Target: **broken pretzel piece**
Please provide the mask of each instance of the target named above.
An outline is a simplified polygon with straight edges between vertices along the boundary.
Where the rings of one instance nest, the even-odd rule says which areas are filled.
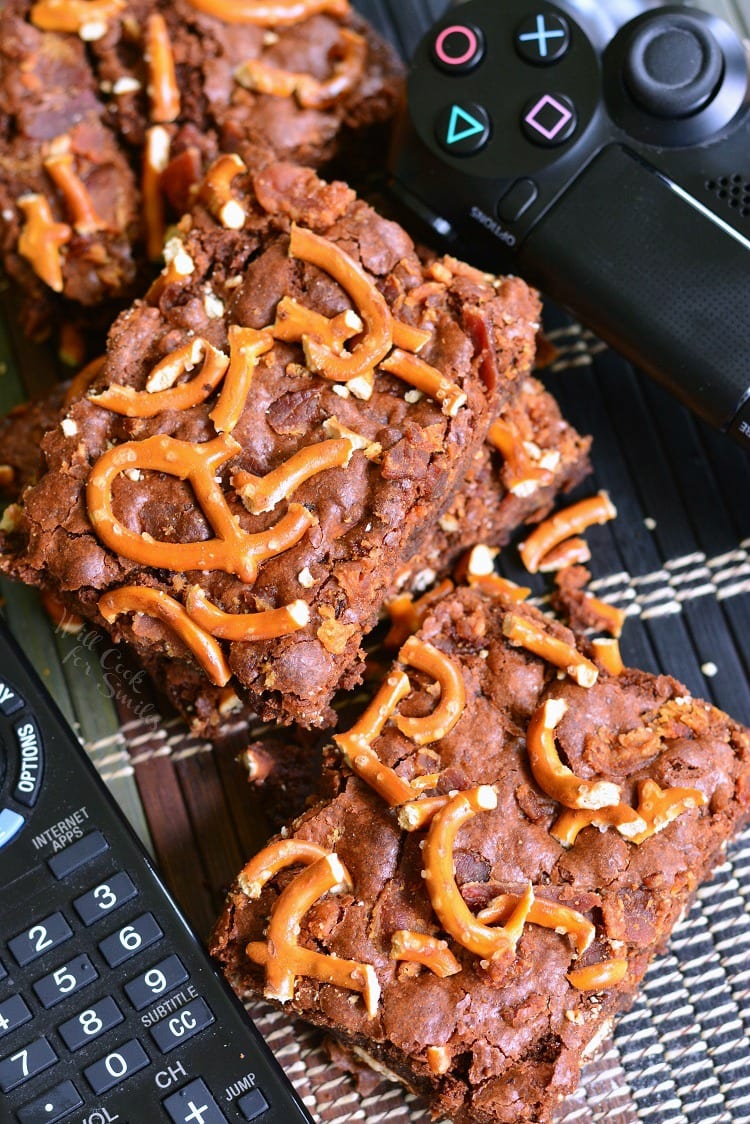
[[[100,392],[89,396],[90,401],[123,416],[149,419],[166,410],[184,410],[199,404],[209,397],[225,376],[229,362],[228,357],[205,340],[199,337],[170,353],[155,366],[147,381],[145,390],[138,391],[128,385],[112,384]],[[202,359],[204,364],[193,378],[174,386],[180,376],[191,371]]]
[[[288,499],[303,482],[327,470],[348,465],[354,450],[351,442],[345,439],[331,439],[304,447],[290,457],[281,465],[261,478],[243,470],[237,471],[232,478],[232,484],[250,513],[256,514],[271,511],[284,499]]]
[[[138,586],[125,586],[103,595],[98,602],[98,610],[110,625],[120,614],[131,612],[151,616],[163,622],[186,644],[211,682],[218,686],[225,686],[231,677],[231,672],[221,649],[217,642],[189,617],[182,605],[164,592],[153,588]]]
[[[181,102],[179,87],[177,83],[174,58],[169,33],[165,19],[160,13],[152,13],[147,19],[145,37],[145,56],[149,70],[148,92],[151,103],[151,121],[157,124],[165,124],[175,121],[180,113]]]
[[[577,955],[581,956],[590,947],[595,935],[595,926],[579,912],[558,903],[535,897],[528,915],[527,921],[572,937],[576,948]],[[506,923],[521,900],[517,894],[501,894],[492,899],[485,908],[477,914],[477,919],[485,924]]]
[[[620,787],[612,782],[603,780],[588,780],[578,777],[560,759],[555,740],[555,730],[567,710],[567,705],[562,699],[548,699],[534,713],[529,724],[526,741],[531,769],[537,783],[548,796],[569,808],[576,809],[598,809],[618,804],[620,800]]]
[[[44,195],[37,194],[22,195],[18,200],[18,205],[26,219],[18,240],[18,253],[28,261],[39,278],[55,292],[62,292],[64,283],[63,278],[61,248],[71,240],[73,233],[69,225],[55,222],[48,202]]]
[[[607,493],[603,491],[594,496],[578,502],[558,512],[538,525],[535,529],[519,547],[519,552],[526,568],[532,573],[536,573],[546,555],[561,543],[573,536],[579,535],[589,527],[595,524],[602,524],[616,517],[617,512]]]
[[[317,14],[325,14],[341,19],[349,14],[349,0],[188,0],[192,7],[227,23],[242,23],[271,28],[289,26],[307,19]]]
[[[246,613],[226,613],[209,601],[204,592],[197,586],[191,586],[188,592],[185,605],[188,615],[210,634],[217,638],[235,641],[255,641],[275,639],[292,634],[308,624],[310,617],[309,608],[306,602],[298,600],[278,608]]]
[[[535,622],[509,612],[503,620],[503,634],[511,644],[524,648],[564,671],[577,683],[583,687],[592,687],[598,677],[598,670],[595,664],[583,655],[572,645],[554,636]]]
[[[412,690],[407,675],[402,672],[393,672],[385,680],[363,714],[351,729],[345,733],[334,735],[333,739],[349,768],[369,785],[391,806],[403,804],[413,799],[414,792],[408,782],[380,760],[372,747],[372,743],[379,735],[399,704]]]
[[[381,990],[375,971],[371,965],[323,954],[298,945],[301,920],[310,908],[326,893],[351,890],[351,879],[346,869],[335,854],[329,853],[314,862],[294,878],[282,892],[271,910],[266,942],[251,942],[245,950],[249,958],[265,967],[266,976],[264,995],[285,1004],[294,997],[295,982],[298,976],[308,977],[362,994],[369,1017],[376,1017]]]
[[[440,701],[433,711],[425,717],[407,717],[398,714],[394,719],[395,724],[402,733],[420,746],[442,739],[454,728],[465,708],[465,690],[462,676],[457,663],[433,645],[410,636],[401,647],[398,656],[399,661],[424,672],[434,678],[440,685]]]
[[[87,187],[75,171],[73,154],[68,151],[54,152],[43,161],[45,170],[55,184],[64,199],[67,211],[74,230],[81,235],[89,235],[107,229],[107,225],[97,214]]]
[[[247,166],[235,153],[219,155],[208,170],[199,190],[199,197],[206,205],[213,216],[227,229],[240,230],[244,226],[247,215],[245,209],[232,193],[231,184],[236,176],[247,171]]]
[[[390,957],[395,960],[420,963],[442,979],[461,972],[461,965],[450,950],[447,942],[424,933],[408,930],[398,930],[392,934]]]
[[[572,970],[565,975],[567,979],[577,990],[589,990],[598,991],[615,986],[623,981],[627,975],[628,961],[623,958],[616,958],[607,960],[584,967]]]
[[[33,25],[43,31],[79,33],[89,27],[96,28],[103,26],[102,36],[106,30],[108,22],[126,8],[126,0],[38,0],[32,5],[30,16]]]
[[[209,415],[218,433],[231,433],[238,423],[246,403],[258,359],[273,348],[273,338],[268,331],[260,331],[250,328],[231,325],[228,334],[230,354],[229,366],[219,399]]]
[[[344,28],[340,32],[340,41],[331,48],[330,55],[333,64],[331,76],[322,82],[312,75],[280,69],[259,59],[248,60],[235,71],[235,78],[243,87],[260,93],[282,97],[295,97],[300,108],[321,110],[326,109],[355,89],[362,78],[367,59],[367,43],[361,35]]]
[[[238,876],[238,883],[243,892],[252,900],[258,898],[266,883],[283,869],[299,863],[308,866],[319,859],[324,858],[330,853],[323,847],[310,841],[298,839],[283,839],[267,845],[247,863]]]

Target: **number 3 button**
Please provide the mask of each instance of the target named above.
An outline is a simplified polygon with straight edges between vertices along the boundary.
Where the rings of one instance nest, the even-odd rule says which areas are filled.
[[[88,926],[136,896],[137,890],[129,876],[123,872],[115,873],[105,882],[95,887],[85,894],[74,900],[74,907],[84,925]]]

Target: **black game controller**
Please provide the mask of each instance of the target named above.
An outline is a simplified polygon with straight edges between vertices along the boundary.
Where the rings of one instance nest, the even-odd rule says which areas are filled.
[[[419,44],[410,72],[407,111],[398,129],[392,165],[395,191],[457,254],[484,268],[517,271],[570,309],[603,338],[653,376],[703,418],[750,446],[750,89],[747,47],[725,21],[694,8],[637,0],[563,0],[535,5],[527,0],[470,0],[452,7]]]

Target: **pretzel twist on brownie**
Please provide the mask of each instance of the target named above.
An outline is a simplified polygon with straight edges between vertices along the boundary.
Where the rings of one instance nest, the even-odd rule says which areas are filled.
[[[115,384],[89,396],[90,401],[114,412],[128,417],[149,418],[169,409],[184,410],[203,402],[216,388],[224,377],[230,362],[229,358],[202,338],[197,338],[177,349],[161,360],[153,370],[142,392],[128,386]],[[174,384],[181,375],[193,369],[202,360],[204,365],[193,378],[176,386]]]
[[[361,35],[343,28],[338,41],[329,53],[333,62],[332,73],[328,79],[321,81],[309,74],[290,71],[273,66],[259,59],[246,60],[235,72],[235,78],[242,86],[260,93],[283,97],[295,97],[302,109],[326,109],[355,88],[363,76],[367,55],[367,43]]]
[[[18,240],[18,253],[28,260],[37,275],[55,292],[63,292],[63,276],[61,248],[71,241],[73,233],[69,224],[55,222],[48,200],[42,194],[29,194],[19,198],[18,204],[26,220]]]

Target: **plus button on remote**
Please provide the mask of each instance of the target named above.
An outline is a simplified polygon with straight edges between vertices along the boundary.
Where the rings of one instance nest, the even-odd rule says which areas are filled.
[[[568,22],[561,16],[540,13],[531,16],[524,20],[517,29],[515,39],[516,50],[524,60],[535,65],[549,65],[557,62],[567,53],[570,46],[570,28]]]

